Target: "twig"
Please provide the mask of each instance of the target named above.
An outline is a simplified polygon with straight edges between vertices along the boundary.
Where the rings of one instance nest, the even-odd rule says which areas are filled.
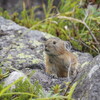
[[[66,92],[67,93],[74,82],[77,76],[76,74],[75,76],[70,83],[66,89],[63,95],[66,96]],[[78,74],[78,73],[77,72],[77,74]]]

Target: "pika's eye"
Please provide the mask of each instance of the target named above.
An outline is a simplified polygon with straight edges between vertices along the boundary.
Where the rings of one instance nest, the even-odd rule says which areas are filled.
[[[53,41],[53,44],[56,44],[56,41]]]

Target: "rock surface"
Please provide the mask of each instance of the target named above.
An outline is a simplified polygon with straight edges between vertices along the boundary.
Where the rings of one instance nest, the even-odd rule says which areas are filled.
[[[87,64],[87,66],[82,69],[84,70],[80,73],[79,77],[83,76],[84,77],[79,83],[77,87],[74,95],[76,99],[77,100],[79,98],[81,98],[81,100],[100,100],[100,55],[96,56],[89,64],[88,66]]]
[[[33,70],[35,70],[35,72],[32,76],[31,78],[31,82],[34,83],[37,79],[47,92],[51,87],[57,84],[61,84],[61,85],[64,89],[64,81],[68,83],[68,79],[66,78],[54,78],[50,76],[48,76],[44,71],[44,67],[42,70],[41,65],[43,66],[44,62],[43,51],[43,46],[42,42],[41,37],[49,37],[51,36],[47,34],[39,31],[33,30],[35,31],[30,30],[15,23],[9,20],[7,20],[2,17],[0,17],[0,67],[8,69],[10,69],[14,68],[18,69],[21,67],[22,67],[21,71],[26,74],[30,73]],[[100,55],[94,58],[88,53],[84,53],[76,51],[72,52],[76,55],[77,55],[80,65],[80,71],[74,81],[78,81],[79,83],[76,88],[75,92],[73,96],[75,99],[76,100],[100,100],[99,97],[100,99]],[[12,72],[6,80],[7,85],[9,81],[13,80],[12,82],[16,80],[10,79],[12,78],[10,77],[15,75],[15,73],[20,73],[21,72],[16,72],[12,70],[10,71]],[[41,67],[37,67],[37,69],[33,67],[33,69],[27,68],[26,67],[32,64],[37,64]],[[17,75],[19,76],[21,74]]]
[[[23,78],[23,82],[27,77],[24,73],[15,71],[14,71],[8,76],[10,77],[8,77],[4,80],[5,82],[4,86],[7,86],[11,84],[15,81],[22,77]],[[15,88],[15,86],[14,84],[11,88],[11,89]]]
[[[5,20],[4,18],[0,17],[0,36],[1,34],[0,41],[0,61],[3,66],[8,67],[8,66],[11,67],[17,68],[21,66],[21,67],[24,66],[35,63],[40,63],[42,62],[43,64],[43,46],[41,42],[38,41],[42,39],[40,38],[44,36],[44,33],[43,32],[35,31],[30,30],[24,27],[20,26],[13,22],[9,20]]]

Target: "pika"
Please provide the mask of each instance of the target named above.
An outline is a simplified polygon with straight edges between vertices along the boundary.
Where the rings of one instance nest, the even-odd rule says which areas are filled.
[[[45,69],[47,74],[54,75],[56,75],[58,77],[68,77],[68,75],[72,75],[77,72],[78,66],[78,62],[77,58],[73,53],[68,50],[67,51],[66,42],[58,38],[50,38],[48,39],[44,39],[45,51],[45,64],[46,68]]]

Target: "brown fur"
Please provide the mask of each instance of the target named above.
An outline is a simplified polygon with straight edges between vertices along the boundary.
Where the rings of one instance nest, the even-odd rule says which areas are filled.
[[[72,53],[66,49],[65,44],[66,43],[62,40],[58,38],[51,38],[45,41],[45,59],[46,69],[46,73],[50,74],[51,75],[53,74],[59,77],[67,77],[68,75],[68,69],[70,66],[70,74],[73,75],[77,70],[78,61],[76,56]]]

